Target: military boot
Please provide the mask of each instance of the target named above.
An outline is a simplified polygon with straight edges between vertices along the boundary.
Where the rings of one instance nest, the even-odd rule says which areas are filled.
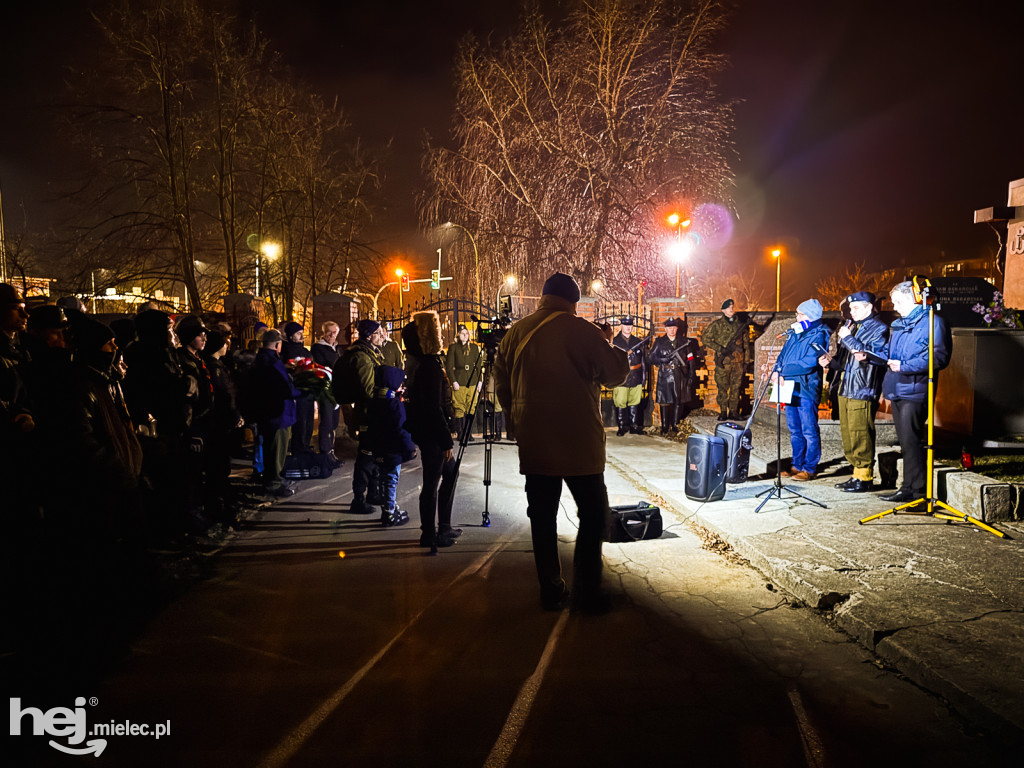
[[[627,409],[623,408],[615,408],[615,414],[618,427],[616,434],[618,436],[623,436],[629,431],[629,427],[627,423]]]
[[[629,430],[631,434],[644,434],[641,415],[639,406],[629,406],[629,421],[630,425]]]
[[[665,405],[660,405],[659,409],[661,425],[660,430],[660,434],[664,436],[668,434],[673,425],[671,423],[671,406]]]

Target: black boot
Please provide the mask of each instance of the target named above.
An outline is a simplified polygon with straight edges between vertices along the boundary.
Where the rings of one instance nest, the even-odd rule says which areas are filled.
[[[454,417],[452,429],[456,437],[455,438],[456,445],[460,442],[462,437],[464,426],[464,419],[461,417]]]
[[[618,428],[616,434],[618,436],[623,436],[629,431],[629,427],[627,423],[627,409],[623,408],[615,408],[616,422],[617,420]]]
[[[639,406],[630,406],[629,408],[630,434],[644,434],[641,415]]]
[[[661,425],[660,430],[661,435],[667,435],[670,430],[673,426],[671,423],[671,406],[667,405],[660,405],[659,409]]]
[[[676,432],[678,428],[679,416],[679,406],[672,404],[668,406],[669,419],[668,422],[670,432]]]

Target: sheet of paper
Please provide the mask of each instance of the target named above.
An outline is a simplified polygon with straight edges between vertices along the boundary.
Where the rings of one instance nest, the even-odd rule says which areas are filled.
[[[790,404],[792,400],[795,384],[793,381],[783,380],[781,387],[773,383],[769,396],[769,402],[779,403],[781,394],[781,404]]]

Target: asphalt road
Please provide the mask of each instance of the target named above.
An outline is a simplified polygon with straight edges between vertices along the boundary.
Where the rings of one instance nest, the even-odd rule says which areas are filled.
[[[1003,747],[993,737],[974,732],[940,701],[899,678],[813,612],[792,602],[742,561],[709,547],[681,516],[666,509],[667,533],[657,541],[604,546],[614,610],[599,618],[540,610],[523,493],[513,447],[496,446],[489,504],[492,526],[483,528],[482,445],[468,447],[453,521],[466,531],[458,543],[434,557],[418,546],[416,503],[420,474],[418,461],[404,467],[399,498],[414,520],[407,526],[382,530],[376,517],[349,515],[350,463],[326,481],[304,481],[298,494],[271,507],[253,527],[238,534],[212,561],[212,574],[162,611],[135,642],[129,655],[81,708],[90,728],[99,723],[163,724],[169,732],[161,737],[111,735],[100,758],[72,757],[39,743],[31,764],[119,766],[472,766],[680,765],[725,766],[1006,765]],[[627,473],[610,469],[607,476],[613,505],[639,499]],[[574,507],[567,492],[560,526],[566,570],[571,560]]]

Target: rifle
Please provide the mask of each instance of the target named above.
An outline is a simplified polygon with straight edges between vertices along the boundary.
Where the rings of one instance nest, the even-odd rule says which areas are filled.
[[[740,322],[739,327],[727,344],[723,346],[722,350],[720,354],[724,356],[728,355],[736,351],[733,346],[739,339],[742,333],[748,332],[746,323]]]

